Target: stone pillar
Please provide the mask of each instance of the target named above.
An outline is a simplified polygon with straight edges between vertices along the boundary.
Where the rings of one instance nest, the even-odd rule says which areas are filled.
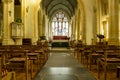
[[[3,0],[3,23],[4,21],[3,26],[4,24],[3,33],[3,40],[2,44],[5,45],[13,44],[16,43],[12,40],[11,35],[11,27],[10,23],[14,21],[14,0]]]
[[[68,30],[69,28],[68,35],[71,39],[71,31],[72,33],[71,29],[72,25],[71,26],[71,21],[69,21],[69,26]]]
[[[81,20],[80,15],[81,17],[80,10],[78,8],[78,40],[80,40],[82,35],[81,34],[81,28],[80,23],[81,25]]]
[[[27,13],[29,8],[27,7],[26,6],[25,2],[26,4],[26,0],[21,0],[21,17],[23,24],[24,22],[23,29],[23,37],[26,37],[25,33],[26,35],[26,30],[25,32],[26,28],[26,13]]]
[[[84,0],[82,1],[86,4],[83,6],[85,6],[84,10],[85,8],[85,25],[86,23],[85,28],[85,35],[86,33],[85,38],[85,44],[90,45],[91,45],[91,39],[93,39],[93,16],[94,16],[93,12],[94,2],[91,0],[88,2],[90,3],[86,2],[86,0]]]
[[[48,25],[48,29],[49,33],[48,31],[49,35],[48,39],[51,40],[52,38],[52,28],[51,24],[52,24],[50,20],[49,19]]]
[[[118,45],[119,43],[119,27],[118,23],[119,15],[119,0],[110,0],[109,3],[109,35],[108,44],[111,45]]]
[[[73,33],[72,37],[73,35],[73,40],[76,40],[75,36],[76,28],[76,24],[75,20],[76,22],[75,17],[74,15],[73,20],[73,30],[72,35]]]
[[[33,4],[32,6],[34,7],[32,7],[34,12],[32,13],[34,14],[33,17],[34,21],[33,19],[33,24],[34,28],[32,29],[34,29],[32,39],[32,44],[35,45],[37,44],[37,41],[39,37],[38,34],[38,14],[39,16],[38,11],[39,9],[37,5]]]
[[[71,40],[75,40],[75,27],[76,29],[75,22],[75,16],[73,16],[71,22]]]
[[[94,36],[93,34],[93,39],[92,40],[93,44],[97,44],[95,43],[98,42],[97,34],[101,33],[100,32],[100,23],[101,19],[100,21],[101,17],[99,16],[101,16],[100,12],[101,14],[101,7],[100,9],[101,5],[99,4],[101,4],[100,0],[95,0],[94,14],[95,15],[94,18],[94,25],[93,32]]]
[[[77,25],[78,20],[77,17],[79,16],[75,15],[75,22],[74,29],[75,27],[74,35],[75,33],[74,37],[75,35],[75,40],[77,40],[77,37],[78,33],[77,35],[78,29],[78,23]]]
[[[42,34],[42,15],[43,17],[42,12],[43,11],[39,10],[39,20],[38,18],[39,22],[39,26],[38,27],[39,31],[38,29],[39,33],[39,38]]]
[[[45,14],[43,14],[42,21],[42,35],[45,35]]]

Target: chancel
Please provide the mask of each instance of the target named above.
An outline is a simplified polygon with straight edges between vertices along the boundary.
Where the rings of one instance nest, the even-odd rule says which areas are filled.
[[[58,80],[120,80],[120,0],[0,0],[0,80]]]

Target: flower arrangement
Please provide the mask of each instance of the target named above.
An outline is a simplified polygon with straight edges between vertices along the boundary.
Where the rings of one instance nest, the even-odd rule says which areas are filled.
[[[98,39],[99,37],[100,43],[101,41],[104,37],[105,36],[101,34],[97,34]]]
[[[105,36],[101,34],[97,34],[97,37],[101,39],[105,38],[103,37]]]

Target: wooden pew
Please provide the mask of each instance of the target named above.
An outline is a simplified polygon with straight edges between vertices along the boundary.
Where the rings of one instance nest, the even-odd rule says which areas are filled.
[[[27,53],[29,52],[26,50],[15,50],[11,51],[9,55],[11,55],[11,58],[8,60],[9,62],[8,66],[7,64],[8,67],[7,68],[13,71],[19,70],[20,68],[20,70],[23,69],[25,70],[26,77],[25,75],[26,80],[30,80],[28,78],[28,63],[29,59]]]
[[[41,68],[45,63],[49,55],[49,50],[48,52],[47,46],[42,46],[38,45],[40,46],[36,45],[7,45],[3,46],[0,46],[0,52],[4,54],[5,54],[4,58],[5,56],[4,63],[7,62],[8,62],[10,63],[6,65],[5,63],[6,67],[10,70],[11,69],[14,70],[17,69],[17,67],[14,67],[14,69],[13,68],[12,66],[10,69],[10,66],[10,65],[15,66],[15,65],[17,63],[13,64],[14,60],[16,63],[18,61],[19,63],[20,59],[17,59],[18,57],[25,62],[25,67],[24,69],[26,70],[25,74],[26,74],[25,78],[27,79],[25,80],[29,80],[28,77],[28,70],[31,69],[30,75],[31,73],[31,79],[34,77],[32,73],[33,73],[32,71],[34,67],[31,66],[34,65],[33,61],[33,57],[34,55],[34,60],[36,60],[38,68],[40,67],[39,64],[40,66],[41,64]],[[45,53],[45,49],[46,51],[48,53]],[[22,57],[26,58],[24,59],[24,61]],[[30,65],[30,66],[29,68],[28,65]],[[45,47],[44,49],[42,48]],[[35,57],[36,55],[36,59]],[[30,64],[29,63],[30,61]]]
[[[100,78],[100,66],[102,66],[104,73],[104,80],[107,80],[107,72],[108,70],[113,68],[113,69],[116,69],[119,64],[120,66],[120,56],[119,58],[120,54],[119,56],[120,49],[114,49],[116,48],[112,49],[111,48],[109,49],[105,49],[104,53],[104,57],[102,58],[98,58],[97,62],[98,68],[98,78]],[[118,50],[118,52],[115,51]],[[109,68],[110,69],[108,69],[108,68]],[[111,68],[111,67],[112,67],[112,68]]]
[[[89,62],[89,67],[90,71],[91,69],[92,64],[96,64],[98,58],[101,58],[103,56],[104,52],[102,49],[98,49],[100,50],[96,50],[90,53],[88,58]]]
[[[0,57],[0,80],[16,80],[16,76],[14,75],[16,75],[14,71],[9,72],[5,66],[4,66],[2,61],[3,61],[1,56]],[[1,55],[2,55],[1,53],[0,56]]]
[[[0,56],[0,80],[2,80],[2,67],[1,62],[2,64],[1,58]]]

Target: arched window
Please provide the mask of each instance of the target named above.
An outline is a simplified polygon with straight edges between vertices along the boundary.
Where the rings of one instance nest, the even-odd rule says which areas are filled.
[[[62,11],[58,12],[53,16],[52,21],[52,31],[53,35],[67,36],[68,36],[69,29],[69,25],[67,16],[62,12],[60,12]]]

